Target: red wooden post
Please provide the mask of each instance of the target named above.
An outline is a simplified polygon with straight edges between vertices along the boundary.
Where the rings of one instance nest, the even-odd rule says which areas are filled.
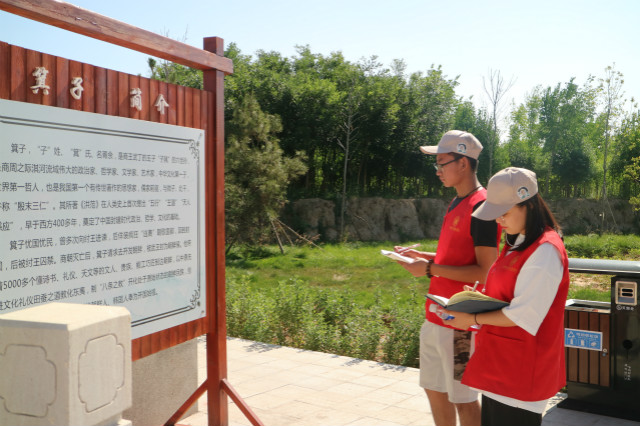
[[[207,195],[216,194],[206,200],[207,221],[206,225],[207,271],[207,304],[209,325],[207,336],[208,419],[210,426],[228,426],[228,400],[221,383],[227,377],[225,263],[224,206],[224,72],[217,70],[204,70],[203,75],[204,90],[212,93],[208,105],[209,115],[205,149]],[[204,38],[204,50],[220,55],[224,54],[223,38],[215,37]]]

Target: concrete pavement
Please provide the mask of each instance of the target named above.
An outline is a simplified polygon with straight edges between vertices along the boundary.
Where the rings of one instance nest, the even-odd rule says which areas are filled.
[[[228,379],[231,384],[266,426],[390,426],[409,425],[434,426],[428,402],[423,390],[418,385],[418,369],[379,363],[335,355],[261,343],[228,337]],[[639,426],[637,422],[563,409],[555,406],[564,396],[560,394],[550,402],[543,420],[543,426]],[[182,420],[178,424],[188,426],[207,426],[206,394],[199,400],[199,412]],[[249,422],[236,406],[230,401],[229,422],[231,426],[250,426]],[[206,368],[205,343],[201,340],[198,346],[198,362],[200,378],[204,380]]]

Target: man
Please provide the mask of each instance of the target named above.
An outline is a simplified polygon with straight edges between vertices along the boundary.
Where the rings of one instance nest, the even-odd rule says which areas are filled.
[[[499,230],[496,223],[472,218],[471,214],[486,198],[486,191],[479,182],[476,175],[478,158],[483,147],[476,137],[467,132],[453,130],[444,134],[437,146],[420,146],[421,152],[436,156],[436,173],[445,187],[454,187],[457,195],[451,203],[444,218],[436,253],[422,252],[397,246],[396,251],[417,260],[412,263],[398,262],[415,277],[427,275],[431,279],[429,293],[449,298],[454,294],[464,290],[466,284],[478,282],[484,283],[489,269],[497,257],[498,251]],[[420,384],[427,394],[436,426],[451,426],[456,424],[456,412],[459,417],[461,426],[480,426],[480,406],[477,392],[461,384],[461,379],[472,348],[472,332],[454,329],[444,324],[432,306],[437,306],[427,299],[426,306],[426,320],[422,327],[420,339]]]

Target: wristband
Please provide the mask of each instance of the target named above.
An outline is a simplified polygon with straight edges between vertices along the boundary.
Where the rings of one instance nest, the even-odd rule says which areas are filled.
[[[428,261],[427,259],[426,271],[426,275],[428,278],[432,278],[433,275],[431,273],[431,266],[434,260],[430,259]]]

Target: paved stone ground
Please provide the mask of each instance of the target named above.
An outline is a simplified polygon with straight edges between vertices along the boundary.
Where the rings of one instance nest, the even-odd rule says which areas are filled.
[[[228,338],[228,377],[231,384],[266,426],[389,426],[406,425],[434,426],[428,402],[423,390],[418,385],[418,369],[402,367],[317,352],[308,351],[233,338]],[[543,426],[639,426],[635,422],[558,408],[556,404],[564,397],[560,394],[550,402],[543,420]],[[180,426],[207,426],[207,410],[206,395],[199,400],[198,413],[179,421]],[[232,401],[229,408],[229,422],[231,426],[250,426],[249,422]],[[202,382],[205,376],[206,362],[204,341],[199,341],[199,371]]]

